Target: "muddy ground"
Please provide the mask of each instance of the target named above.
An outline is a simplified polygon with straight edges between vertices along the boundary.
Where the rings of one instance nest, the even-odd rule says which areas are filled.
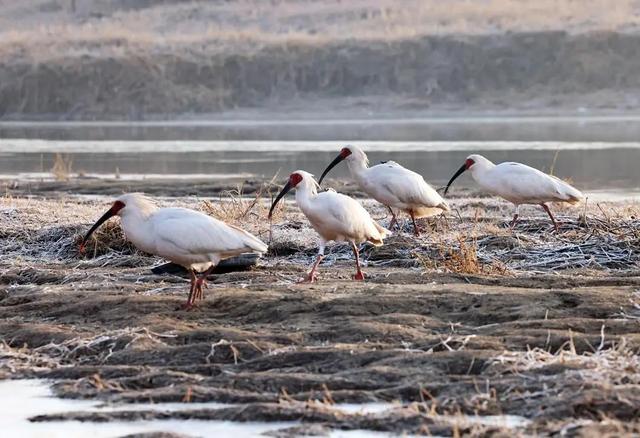
[[[279,421],[300,420],[302,426],[278,432],[279,436],[356,429],[451,436],[460,434],[503,436],[534,435],[598,436],[640,433],[640,291],[638,206],[634,204],[604,204],[575,208],[554,207],[564,225],[555,233],[541,210],[522,208],[523,222],[513,230],[505,226],[512,210],[504,203],[469,192],[451,201],[456,210],[446,217],[424,221],[425,235],[416,239],[405,226],[380,248],[362,247],[367,281],[352,282],[353,262],[345,244],[332,247],[317,284],[296,284],[315,255],[315,236],[292,204],[278,212],[271,228],[271,250],[253,270],[214,276],[205,301],[191,312],[179,309],[187,294],[187,281],[183,277],[151,274],[150,268],[163,261],[137,252],[124,242],[116,222],[103,228],[87,255],[77,253],[76,240],[108,206],[108,197],[76,195],[80,181],[68,183],[44,183],[26,193],[8,186],[0,207],[0,378],[54,378],[56,393],[63,397],[92,398],[118,403],[219,401],[238,404],[227,408],[166,411],[73,412],[37,417],[33,421],[71,420],[97,421],[176,418]],[[159,196],[162,205],[183,205],[207,211],[243,225],[269,242],[269,226],[264,218],[268,196],[266,190],[259,201],[205,197],[173,198],[164,188],[148,184],[149,193]],[[379,414],[347,414],[332,408],[332,403],[399,402],[396,409]],[[513,414],[528,420],[497,427],[468,422],[465,417]],[[385,224],[384,211],[369,200],[364,204]],[[345,192],[358,193],[349,185],[341,185]]]

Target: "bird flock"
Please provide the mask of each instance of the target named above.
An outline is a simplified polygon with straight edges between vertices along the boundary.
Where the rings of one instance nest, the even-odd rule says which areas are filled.
[[[356,270],[353,280],[364,280],[365,276],[361,269],[358,245],[365,242],[380,246],[398,222],[398,214],[403,211],[411,219],[415,236],[421,233],[415,219],[441,214],[451,209],[443,197],[418,174],[393,161],[387,161],[370,167],[365,151],[356,146],[348,146],[341,149],[338,155],[326,168],[317,183],[311,173],[301,170],[291,173],[286,183],[273,202],[267,216],[270,220],[279,201],[294,188],[296,203],[319,236],[318,256],[302,282],[314,282],[328,242],[348,242],[354,254]],[[184,208],[158,208],[153,201],[141,194],[132,193],[119,196],[106,213],[96,221],[83,238],[80,247],[82,251],[95,230],[112,216],[120,216],[122,228],[127,239],[141,251],[159,256],[187,269],[191,278],[189,295],[184,307],[188,309],[204,298],[206,279],[220,261],[247,253],[265,254],[269,247],[258,238],[246,231],[197,211]],[[547,204],[551,202],[577,203],[583,199],[582,193],[564,181],[521,163],[505,162],[496,165],[481,155],[474,154],[469,156],[449,181],[444,191],[445,196],[455,180],[467,170],[481,188],[514,204],[515,212],[511,225],[516,225],[520,204],[539,204],[548,214],[557,231],[558,224]],[[331,189],[319,191],[320,185],[327,174],[344,160],[352,177],[362,190],[389,210],[391,217],[388,229],[377,223],[357,200]]]

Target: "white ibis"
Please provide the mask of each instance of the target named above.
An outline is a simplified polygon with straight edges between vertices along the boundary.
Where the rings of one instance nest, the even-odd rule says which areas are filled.
[[[347,146],[342,149],[339,154],[327,167],[321,175],[320,183],[331,169],[339,163],[345,160],[352,176],[363,191],[373,198],[387,207],[393,217],[389,229],[397,222],[396,215],[393,208],[399,209],[407,213],[412,219],[415,234],[419,236],[419,230],[414,219],[433,216],[449,210],[447,203],[420,175],[391,160],[368,168],[368,159],[363,150],[356,146]]]
[[[481,155],[474,154],[469,156],[464,163],[453,176],[448,183],[444,193],[446,194],[449,188],[456,178],[468,169],[471,173],[472,177],[484,190],[501,197],[515,205],[516,210],[510,226],[514,226],[518,219],[519,205],[524,204],[537,204],[543,207],[551,219],[557,232],[558,225],[546,202],[566,202],[572,204],[580,202],[583,198],[583,193],[556,177],[542,172],[536,169],[520,163],[512,162],[504,162],[496,165]]]
[[[221,260],[229,258],[245,253],[265,253],[268,248],[261,240],[246,231],[196,211],[183,208],[159,208],[148,198],[140,194],[134,193],[119,196],[111,207],[89,230],[82,241],[81,251],[91,235],[100,225],[113,216],[118,215],[121,219],[121,224],[127,239],[142,251],[162,257],[187,269],[191,276],[191,288],[185,308],[191,308],[197,299],[204,299],[203,289],[207,276]],[[204,272],[198,277],[196,272]]]
[[[364,280],[364,275],[361,270],[357,244],[367,241],[376,246],[382,245],[384,239],[390,232],[374,221],[369,214],[356,200],[332,190],[319,193],[317,192],[318,184],[308,172],[298,170],[291,174],[287,183],[273,202],[268,217],[271,218],[274,208],[282,197],[294,187],[296,191],[296,202],[313,227],[320,236],[319,250],[317,258],[310,271],[303,281],[310,282],[316,281],[316,270],[324,255],[325,247],[328,241],[348,241],[354,253],[357,270],[353,280]]]

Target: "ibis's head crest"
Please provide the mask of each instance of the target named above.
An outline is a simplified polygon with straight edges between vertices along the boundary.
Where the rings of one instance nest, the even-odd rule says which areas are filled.
[[[349,162],[363,162],[368,166],[368,159],[366,154],[360,147],[352,145],[347,145],[341,149],[339,156],[344,160],[346,160]]]
[[[117,211],[114,211],[114,215],[117,214],[121,216],[135,211],[145,216],[147,216],[158,208],[157,207],[153,200],[141,193],[130,193],[121,195],[117,198],[112,208],[116,208],[116,203],[118,206]]]
[[[465,162],[466,169],[474,171],[480,169],[486,169],[492,167],[493,163],[489,160],[483,156],[478,154],[473,154],[468,156]]]

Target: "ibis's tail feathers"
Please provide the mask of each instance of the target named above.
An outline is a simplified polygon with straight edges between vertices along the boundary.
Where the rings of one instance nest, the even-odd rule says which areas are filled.
[[[375,246],[381,246],[383,243],[383,239],[391,235],[392,233],[391,231],[383,227],[374,220],[373,223],[377,231],[376,236],[370,236],[367,240]]]
[[[584,195],[578,190],[574,187],[568,183],[554,176],[551,176],[554,178],[556,185],[556,190],[561,200],[567,202],[571,204],[575,204],[580,202],[584,199]]]
[[[227,225],[240,233],[241,233],[243,242],[247,247],[249,251],[254,251],[260,253],[266,253],[268,250],[268,246],[263,242],[259,239],[250,233],[240,228],[233,225]]]
[[[420,207],[413,209],[414,217],[419,218],[431,217],[439,215],[445,211],[449,211],[449,206],[445,203],[439,205],[436,207]]]

